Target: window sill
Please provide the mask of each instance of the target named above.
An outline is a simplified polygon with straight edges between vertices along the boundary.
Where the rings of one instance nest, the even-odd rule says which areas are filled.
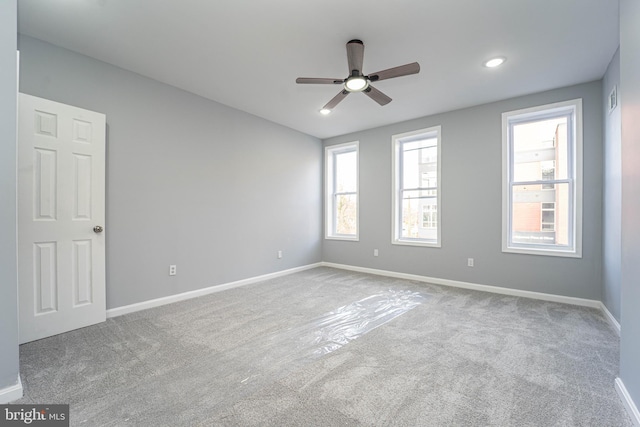
[[[409,246],[425,247],[440,248],[441,244],[438,242],[423,242],[419,241],[399,240],[394,240],[393,239],[392,244],[396,245]]]
[[[502,252],[505,253],[510,253],[530,255],[547,256],[557,257],[576,258],[582,258],[582,254],[576,251],[558,250],[527,248],[503,247]]]
[[[329,240],[346,241],[359,241],[359,237],[357,236],[325,236],[325,240]]]

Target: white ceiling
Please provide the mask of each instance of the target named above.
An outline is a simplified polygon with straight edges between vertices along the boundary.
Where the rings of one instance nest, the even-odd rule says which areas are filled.
[[[314,1],[292,0],[19,0],[19,32],[124,68],[317,137],[325,138],[419,117],[601,78],[618,45],[618,0],[336,0]],[[422,66],[420,74],[378,82],[374,85],[394,100],[383,108],[361,93],[350,94],[329,116],[321,116],[317,111],[341,90],[339,85],[296,85],[296,76],[342,78],[348,75],[345,43],[355,37],[365,43],[364,74],[416,61]],[[482,67],[483,61],[496,55],[507,56],[507,62],[497,70]]]

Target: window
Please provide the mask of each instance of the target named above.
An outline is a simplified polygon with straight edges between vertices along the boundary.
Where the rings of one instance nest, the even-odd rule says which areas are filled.
[[[422,228],[428,228],[433,229],[437,227],[437,205],[423,205]]]
[[[540,162],[542,179],[544,181],[553,181],[555,177],[555,160],[547,161]],[[547,183],[542,184],[542,189],[548,189],[553,190],[555,185]]]
[[[393,215],[393,232],[392,243],[398,244],[440,247],[441,220],[440,197],[440,126],[393,136],[393,184],[394,192]]]
[[[582,103],[579,99],[544,106],[504,113],[503,118],[503,252],[509,252],[576,257],[581,257],[582,209]]]
[[[326,202],[326,238],[352,240],[358,240],[358,142],[325,147],[325,163],[326,167],[325,174]]]
[[[554,201],[549,203],[541,203],[541,231],[555,231],[555,205]]]

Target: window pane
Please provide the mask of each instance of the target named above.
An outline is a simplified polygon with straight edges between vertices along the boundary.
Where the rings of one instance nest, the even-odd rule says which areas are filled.
[[[357,218],[357,196],[354,194],[350,194],[346,195],[337,195],[335,201],[335,210],[336,214],[335,223],[335,234],[349,234],[354,235],[356,234]]]
[[[543,189],[541,185],[516,185],[512,187],[512,242],[515,243],[565,246],[569,245],[569,222],[570,214],[569,191],[569,184],[554,184],[551,189]]]
[[[421,191],[404,191],[402,195],[401,229],[400,238],[407,238],[437,240],[437,205],[436,190],[423,190]]]
[[[437,140],[434,138],[402,143],[402,164],[403,168],[402,175],[402,188],[411,188],[430,187],[437,186],[437,145],[436,147]]]
[[[550,119],[541,120],[513,125],[513,178],[515,182],[561,179],[566,179],[568,175],[568,116],[563,116]]]
[[[542,210],[542,223],[554,223],[554,220],[555,216],[554,211],[544,210]]]
[[[335,154],[336,181],[335,192],[355,192],[357,185],[357,151],[352,151],[348,152]]]

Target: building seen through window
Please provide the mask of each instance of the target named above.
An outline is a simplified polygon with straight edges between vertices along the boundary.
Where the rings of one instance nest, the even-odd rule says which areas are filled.
[[[514,183],[512,198],[512,243],[560,245],[568,245],[569,211],[569,184],[556,181],[567,178],[567,158],[568,154],[567,135],[567,116],[521,123],[513,126],[513,179]]]

